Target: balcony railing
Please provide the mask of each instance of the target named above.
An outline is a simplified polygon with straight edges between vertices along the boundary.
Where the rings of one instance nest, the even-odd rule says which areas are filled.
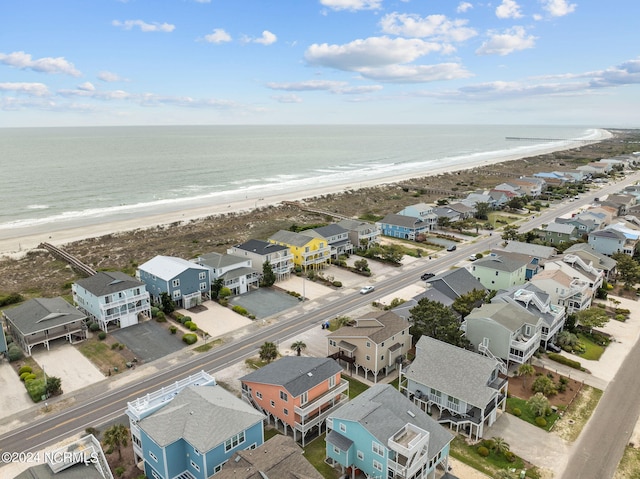
[[[115,301],[104,302],[100,302],[100,308],[105,311],[108,309],[116,308],[130,303],[135,303],[141,301],[149,300],[149,293],[141,294],[131,296],[126,296],[126,295],[122,298]]]
[[[325,421],[337,408],[341,407],[344,403],[348,402],[349,398],[346,394],[341,394],[336,400],[332,406],[327,408],[317,415],[307,416],[302,423],[295,421],[295,428],[304,434],[311,429],[321,423]]]
[[[149,302],[147,302],[136,306],[132,308],[127,307],[126,311],[122,311],[119,307],[116,312],[114,312],[107,314],[105,309],[103,311],[103,315],[101,319],[105,321],[110,321],[121,317],[125,314],[131,314],[133,313],[138,314],[142,312],[148,311],[150,310],[150,306]]]
[[[349,382],[341,379],[340,383],[317,398],[308,403],[303,406],[295,406],[294,412],[302,417],[307,415],[314,410],[336,398],[337,396],[341,396],[343,392],[347,391],[349,387]]]

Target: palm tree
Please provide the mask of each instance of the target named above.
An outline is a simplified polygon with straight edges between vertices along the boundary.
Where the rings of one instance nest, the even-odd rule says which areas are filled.
[[[269,363],[273,360],[277,358],[278,354],[277,346],[272,342],[265,342],[260,348],[259,353],[260,359]]]
[[[119,459],[122,459],[121,452],[121,447],[124,446],[126,447],[128,443],[129,433],[129,429],[123,424],[114,424],[104,432],[103,442],[108,446],[117,448],[119,456]]]
[[[549,400],[540,392],[538,392],[527,401],[526,404],[529,409],[536,417],[540,416],[544,416],[549,409],[550,405]]]
[[[510,449],[510,447],[508,443],[501,437],[492,437],[493,444],[493,448],[496,453],[503,454],[507,453]]]
[[[301,351],[305,349],[306,349],[307,345],[302,341],[298,340],[291,345],[291,349],[295,350],[297,352],[297,356],[301,356]]]
[[[526,363],[521,365],[520,365],[516,373],[517,375],[522,377],[523,381],[523,389],[526,389],[526,377],[529,376],[533,376],[536,372],[534,368],[531,364]]]

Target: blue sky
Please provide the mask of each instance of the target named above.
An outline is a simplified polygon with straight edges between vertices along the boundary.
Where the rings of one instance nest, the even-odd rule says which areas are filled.
[[[640,6],[637,0],[496,0],[488,2],[441,0],[95,0],[3,0],[0,21],[0,127],[109,125],[218,124],[562,124],[607,127],[640,127],[640,30],[637,26]]]

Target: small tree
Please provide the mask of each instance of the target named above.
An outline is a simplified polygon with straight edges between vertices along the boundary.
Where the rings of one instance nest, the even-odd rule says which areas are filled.
[[[544,394],[546,397],[551,396],[557,394],[557,387],[555,383],[549,377],[545,376],[538,376],[535,380],[532,386],[532,390],[537,393],[539,392]]]
[[[291,349],[296,351],[297,355],[297,356],[301,356],[301,351],[305,349],[306,349],[307,345],[302,341],[298,340],[291,345]]]
[[[266,342],[260,347],[259,354],[260,359],[269,363],[275,359],[276,359],[278,355],[278,351],[276,345],[272,342]]]
[[[104,436],[103,441],[106,445],[118,450],[119,459],[122,459],[121,450],[122,446],[126,447],[128,444],[129,433],[129,429],[125,425],[121,424],[115,424],[104,431]]]
[[[45,389],[46,395],[49,396],[60,394],[62,392],[61,385],[61,379],[57,377],[53,376],[47,376],[46,384]]]
[[[533,376],[536,372],[534,367],[530,364],[526,363],[519,366],[516,375],[522,377],[523,383],[522,381],[523,387],[525,390],[526,388],[526,377],[529,376]]]
[[[175,311],[175,304],[167,292],[162,292],[161,295],[161,299],[162,309],[165,314],[170,314]]]
[[[550,408],[549,400],[545,397],[543,393],[539,392],[533,396],[526,402],[527,406],[532,413],[536,416],[545,416],[547,412]]]
[[[509,452],[510,448],[509,444],[501,437],[492,437],[493,445],[493,449],[496,453],[504,455],[508,452]]]
[[[584,327],[589,328],[590,332],[596,327],[601,327],[605,325],[609,320],[607,313],[603,309],[594,307],[588,309],[579,311],[575,313],[577,322]]]
[[[456,298],[453,303],[452,308],[457,312],[464,318],[475,308],[480,306],[484,301],[487,295],[483,289],[478,289],[480,290],[474,288],[473,290]]]
[[[357,271],[362,272],[368,272],[369,270],[369,266],[367,260],[363,258],[363,259],[356,260],[354,263],[354,267]]]
[[[211,286],[211,297],[214,301],[218,299],[220,295],[220,293],[224,285],[224,278],[220,277],[213,280]]]
[[[274,272],[270,262],[268,260],[263,263],[263,272],[261,280],[261,286],[265,287],[269,287],[273,285],[276,281],[276,276]]]

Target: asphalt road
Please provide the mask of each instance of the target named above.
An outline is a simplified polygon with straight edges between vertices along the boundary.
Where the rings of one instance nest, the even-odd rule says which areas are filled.
[[[431,260],[427,259],[399,268],[397,274],[376,283],[376,291],[367,295],[351,294],[335,300],[327,305],[320,305],[311,312],[297,315],[287,320],[281,320],[229,344],[194,357],[180,364],[162,367],[160,359],[158,365],[160,373],[110,392],[108,380],[101,382],[76,394],[73,406],[35,421],[28,410],[9,419],[25,424],[15,430],[0,436],[0,451],[20,452],[41,450],[51,446],[66,437],[83,431],[90,426],[96,427],[121,415],[126,408],[126,403],[200,370],[214,373],[230,365],[256,354],[260,345],[267,341],[278,342],[285,341],[304,331],[319,325],[321,321],[346,313],[396,291],[409,281],[416,281],[422,272],[445,270],[473,253],[490,249],[502,242],[498,233],[482,238]],[[600,471],[614,471],[637,418],[640,404],[635,404],[635,414],[623,414],[638,397],[640,390],[640,377],[631,373],[634,365],[640,360],[640,352],[636,347],[625,362],[620,373],[624,380],[616,379],[603,397],[594,417],[579,442],[584,460],[592,460],[600,467]],[[521,232],[551,221],[556,217],[567,213],[593,198],[617,191],[640,178],[637,173],[614,185],[609,185],[583,196],[579,202],[565,202],[541,213],[521,224]],[[563,477],[605,479],[612,475],[582,475],[577,473]],[[614,412],[624,419],[617,428],[605,427],[607,422],[616,420]],[[601,440],[610,437],[605,446]],[[601,414],[606,414],[606,418],[600,421]],[[591,473],[597,469],[592,465]],[[633,392],[627,390],[633,385]],[[596,440],[588,441],[587,436]]]

